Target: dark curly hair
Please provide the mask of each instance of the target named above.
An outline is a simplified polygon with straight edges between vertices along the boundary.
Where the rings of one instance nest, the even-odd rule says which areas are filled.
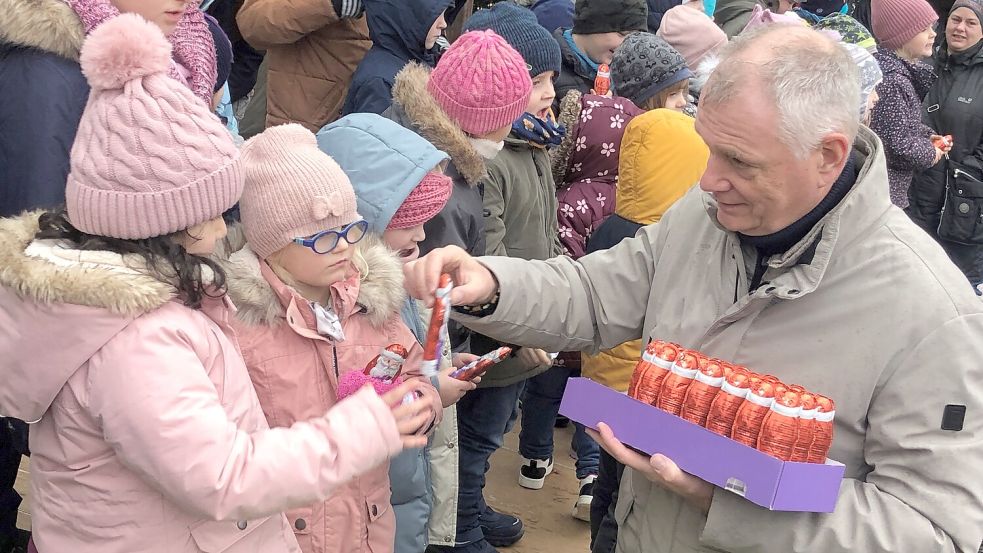
[[[67,241],[79,250],[98,251],[109,251],[120,254],[134,254],[143,258],[154,277],[166,282],[173,283],[185,305],[195,309],[200,308],[204,297],[222,297],[226,291],[226,274],[220,265],[208,258],[190,253],[174,239],[188,231],[182,231],[174,234],[144,239],[130,240],[93,235],[82,232],[71,224],[64,209],[43,213],[39,218],[39,230],[35,238]],[[210,268],[215,277],[210,281],[205,281],[202,272],[202,266]]]

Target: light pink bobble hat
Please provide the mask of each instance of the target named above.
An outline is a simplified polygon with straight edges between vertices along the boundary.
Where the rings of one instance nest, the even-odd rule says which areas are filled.
[[[157,26],[134,14],[122,14],[96,27],[84,42],[80,56],[81,67],[92,89],[72,148],[66,190],[67,215],[72,224],[84,233],[124,239],[142,239],[170,234],[216,218],[238,201],[243,185],[237,150],[229,133],[207,105],[180,82],[168,76],[172,63],[170,43]]]
[[[511,124],[525,112],[532,90],[529,68],[521,55],[502,38],[491,30],[468,32],[458,38],[444,54],[431,73],[427,86],[428,90],[445,112],[466,132],[474,136],[482,136]]]
[[[287,124],[272,127],[247,141],[242,148],[242,163],[246,184],[240,204],[241,223],[250,247],[260,259],[264,259],[299,238],[351,223],[361,218],[357,212],[355,193],[348,177],[334,160],[319,149],[315,135],[300,124]]]

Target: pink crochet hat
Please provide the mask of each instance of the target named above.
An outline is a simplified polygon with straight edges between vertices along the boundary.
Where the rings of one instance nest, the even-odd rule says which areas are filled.
[[[269,128],[246,142],[242,149],[242,163],[246,184],[240,204],[240,214],[244,232],[251,248],[261,259],[265,259],[297,238],[310,236],[319,232],[351,223],[359,218],[356,207],[356,197],[348,177],[332,158],[318,149],[315,135],[300,124],[286,124]]]
[[[438,214],[446,204],[452,192],[452,178],[436,171],[430,171],[410,193],[399,207],[388,225],[387,229],[408,229],[425,223]]]
[[[82,69],[92,88],[71,153],[66,198],[68,217],[74,226],[85,233],[124,239],[142,239],[175,233],[219,216],[237,202],[244,186],[232,138],[220,121],[186,86],[168,76],[171,60],[171,46],[157,26],[132,13],[113,18],[94,30],[83,45],[80,57]]]
[[[680,4],[670,9],[664,14],[659,28],[656,34],[667,42],[681,54],[690,70],[695,72],[706,56],[716,54],[728,41],[726,34],[715,24],[713,20],[701,11]]]
[[[531,94],[532,84],[528,68],[522,56],[503,39],[491,30],[468,32],[457,39],[442,57],[431,74],[427,86],[428,90],[448,115],[466,132],[474,136],[482,136],[511,124],[525,112]]]

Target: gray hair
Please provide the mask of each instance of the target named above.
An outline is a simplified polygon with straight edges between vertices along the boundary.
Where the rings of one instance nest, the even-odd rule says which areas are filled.
[[[779,138],[800,159],[804,158],[818,146],[826,135],[836,132],[846,134],[852,143],[858,133],[857,100],[861,95],[858,68],[845,49],[818,32],[802,27],[783,25],[772,25],[738,36],[720,54],[721,61],[710,77],[701,99],[701,105],[721,105],[735,98],[753,75],[774,103],[780,117]]]

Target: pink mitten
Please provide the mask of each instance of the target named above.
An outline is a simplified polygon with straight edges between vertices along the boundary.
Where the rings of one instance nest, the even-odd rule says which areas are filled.
[[[372,384],[377,394],[382,395],[391,390],[402,383],[402,379],[398,377],[393,380],[383,380],[371,377],[360,371],[352,371],[343,374],[339,380],[338,389],[338,396],[339,400],[355,393],[368,383]]]

